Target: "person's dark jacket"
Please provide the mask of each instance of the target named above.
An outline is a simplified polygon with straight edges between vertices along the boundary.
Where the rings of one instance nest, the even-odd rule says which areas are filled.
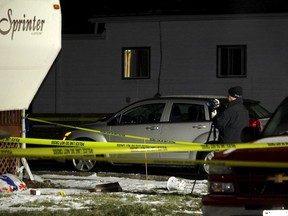
[[[229,103],[226,110],[221,113],[220,112],[218,116],[216,116],[216,126],[220,131],[223,137],[222,140],[225,143],[241,143],[241,133],[244,128],[248,126],[249,122],[249,116],[248,111],[243,104],[243,102],[242,98],[237,98],[236,100],[229,102]]]

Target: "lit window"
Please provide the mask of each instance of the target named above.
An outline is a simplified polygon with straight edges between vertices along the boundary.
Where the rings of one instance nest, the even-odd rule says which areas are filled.
[[[245,77],[247,76],[246,71],[246,45],[230,45],[228,46],[217,46],[217,77],[225,78],[226,77]]]
[[[150,78],[150,48],[123,48],[122,52],[123,60],[123,78],[126,79],[146,79]]]

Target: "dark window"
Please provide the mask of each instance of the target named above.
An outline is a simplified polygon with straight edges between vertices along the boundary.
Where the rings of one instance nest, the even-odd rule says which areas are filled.
[[[170,117],[170,122],[186,122],[201,121],[205,121],[205,117],[204,106],[202,105],[194,104],[190,104],[174,103],[172,107]]]
[[[225,45],[226,46],[217,46],[217,77],[225,78],[228,77],[245,77],[247,76],[246,71],[246,45],[234,45],[229,46]]]
[[[111,121],[109,125],[118,125],[137,124],[158,123],[159,123],[164,109],[165,104],[163,103],[156,103],[154,104],[148,104],[139,106],[131,109],[127,111],[121,115],[114,117],[116,118],[112,121]]]
[[[125,79],[146,79],[150,78],[150,48],[144,48],[146,47],[142,48],[123,48],[122,52],[123,62],[123,68],[122,77]]]

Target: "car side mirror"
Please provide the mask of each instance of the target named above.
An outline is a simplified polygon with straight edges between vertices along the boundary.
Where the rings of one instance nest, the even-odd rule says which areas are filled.
[[[258,128],[254,127],[246,127],[242,130],[241,135],[241,141],[244,143],[251,142],[256,140],[260,138],[260,132]]]

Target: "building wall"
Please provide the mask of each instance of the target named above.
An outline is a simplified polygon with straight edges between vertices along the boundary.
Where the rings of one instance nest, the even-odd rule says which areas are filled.
[[[273,111],[276,107],[287,94],[288,56],[288,16],[229,17],[220,17],[180,20],[163,20],[159,22],[149,20],[134,22],[125,21],[119,22],[111,22],[107,20],[105,38],[78,35],[78,36],[63,37],[62,51],[34,99],[32,107],[34,113],[104,113],[113,112],[133,101],[155,95],[157,91],[158,74],[161,73],[160,86],[160,93],[164,95],[171,94],[195,94],[226,95],[229,87],[236,85],[243,85],[245,97],[262,101],[264,106]],[[216,45],[239,45],[247,45],[247,78],[216,78]],[[151,79],[131,80],[121,80],[122,64],[121,47],[144,47],[151,47]]]

